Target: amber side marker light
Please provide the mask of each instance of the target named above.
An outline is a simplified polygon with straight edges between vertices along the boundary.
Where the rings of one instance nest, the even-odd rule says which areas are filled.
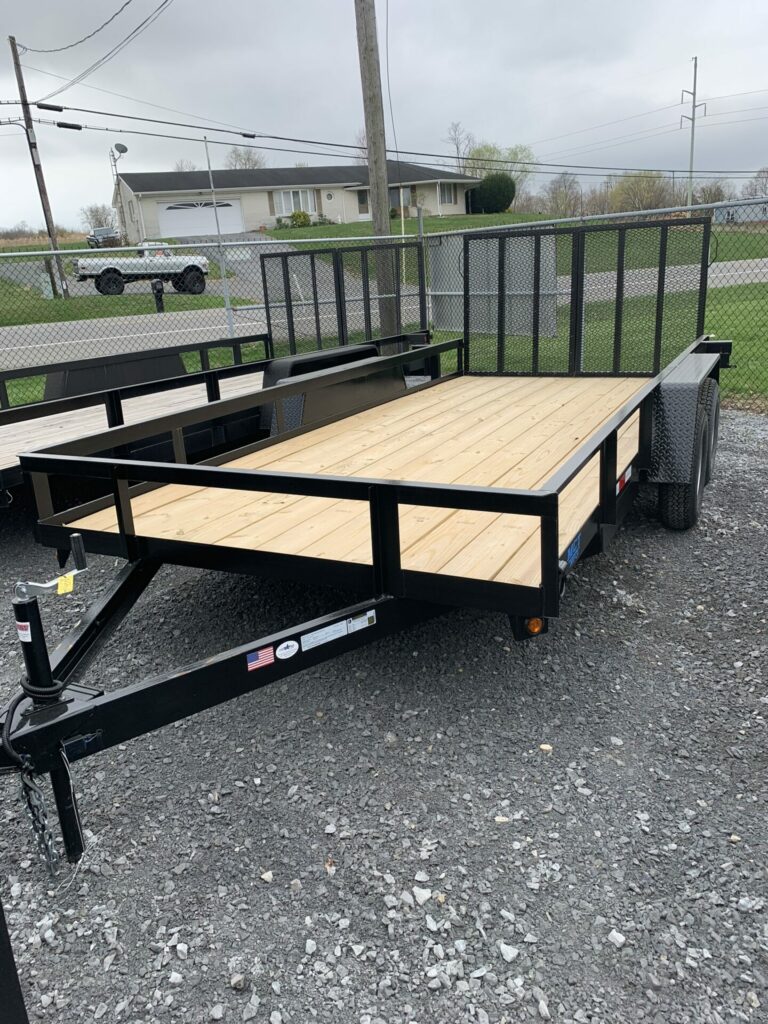
[[[531,635],[537,635],[541,633],[544,627],[544,620],[539,617],[533,617],[525,620],[525,624],[526,628]]]

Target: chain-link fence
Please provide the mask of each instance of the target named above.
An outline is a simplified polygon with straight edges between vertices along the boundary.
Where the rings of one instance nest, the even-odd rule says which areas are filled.
[[[768,198],[709,206],[517,226],[508,229],[369,239],[239,240],[116,250],[78,250],[61,253],[70,297],[55,297],[62,288],[50,252],[0,254],[0,378],[9,371],[162,348],[249,337],[270,330],[277,355],[415,330],[426,324],[438,340],[463,334],[499,336],[499,314],[506,340],[500,365],[498,344],[487,342],[486,367],[548,372],[567,371],[574,357],[584,371],[597,372],[609,362],[621,372],[640,371],[692,340],[695,328],[734,341],[733,366],[721,379],[726,402],[749,408],[768,410]],[[32,371],[7,381],[7,402],[15,405],[44,398],[46,374]],[[703,321],[697,304],[704,229],[709,228],[707,293]],[[464,252],[468,234],[475,248],[468,311],[464,305]],[[232,347],[210,350],[211,365],[224,365],[232,359]],[[263,358],[263,347],[244,344],[243,360]],[[583,295],[573,304],[574,274],[583,276]],[[589,228],[575,250],[574,228]],[[582,335],[579,353],[571,354],[574,333]],[[153,293],[152,280],[163,279],[163,296]],[[182,355],[186,370],[197,369],[197,360]],[[501,262],[498,248],[500,235],[505,237]]]
[[[247,339],[270,330],[275,355],[356,342],[426,328],[426,290],[422,245],[412,240],[329,240],[307,242],[249,241],[109,249],[62,251],[61,256],[68,295],[64,291],[50,252],[0,255],[0,407],[43,401],[52,367],[90,360],[109,361],[126,354],[184,347],[193,350],[212,341],[244,340],[241,350],[243,361],[264,358],[264,346],[248,344]],[[231,343],[207,349],[212,366],[229,365],[233,358]],[[200,369],[200,359],[192,353],[180,353],[186,371]],[[265,288],[269,288],[269,310],[265,300]],[[287,262],[287,277],[283,278],[283,262]]]

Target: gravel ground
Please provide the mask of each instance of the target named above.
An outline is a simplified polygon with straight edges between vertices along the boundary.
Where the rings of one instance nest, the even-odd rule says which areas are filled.
[[[52,887],[36,855],[14,781],[0,779],[0,885],[32,1019],[51,1021],[318,1022],[389,1024],[544,1021],[676,1023],[768,1020],[766,714],[767,710],[768,418],[732,412],[724,417],[718,475],[708,492],[701,526],[687,536],[665,532],[655,525],[651,500],[643,500],[608,554],[581,565],[570,582],[561,618],[547,637],[515,646],[503,616],[461,611],[74,766],[90,848],[78,869],[65,868]],[[107,686],[131,681],[336,606],[350,595],[166,568],[88,677]],[[0,562],[5,594],[18,576],[46,576],[52,554],[33,544],[23,508],[2,512]],[[96,559],[78,594],[45,602],[45,615],[55,633],[74,620],[87,597],[103,588],[113,566]],[[12,691],[20,665],[8,614],[0,643],[1,697]]]

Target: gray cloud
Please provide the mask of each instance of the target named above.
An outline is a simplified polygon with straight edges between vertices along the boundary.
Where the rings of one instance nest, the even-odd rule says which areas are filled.
[[[476,0],[465,2],[390,0],[390,73],[398,141],[403,148],[444,152],[447,124],[458,119],[478,137],[504,145],[545,139],[675,102],[690,83],[690,55],[699,53],[701,95],[710,96],[768,87],[763,71],[768,10],[763,3],[745,2],[727,8],[713,0],[650,0],[642,5],[590,0],[577,5],[553,0]],[[228,0],[215,6],[199,0],[180,0],[87,84],[266,132],[352,142],[363,121],[352,0]],[[56,221],[75,226],[82,204],[109,200],[108,145],[122,139],[130,149],[123,166],[135,170],[170,169],[179,156],[203,164],[201,144],[40,127],[39,140]],[[678,121],[681,107],[593,132],[537,143],[536,156],[585,164],[686,167],[687,135],[684,131],[595,148],[603,140]],[[717,127],[714,122],[767,115],[767,93],[710,102],[709,114],[748,107],[765,108],[702,121],[696,163],[701,170],[755,168],[768,162],[767,120]],[[26,6],[0,0],[4,28],[29,46],[58,46],[90,31],[99,20],[93,7],[42,0]],[[0,224],[42,221],[22,132],[0,126]],[[156,0],[136,0],[106,31],[76,49],[60,54],[26,54],[23,63],[58,74],[74,75],[107,50],[156,5]],[[174,119],[173,115],[80,86],[63,93],[61,103]],[[0,99],[16,96],[9,54],[0,52]],[[56,79],[28,71],[29,93],[36,99],[60,83]],[[272,166],[331,160],[301,155],[268,153]],[[118,121],[68,113],[67,118],[117,126]],[[385,1],[377,0],[383,62]],[[220,165],[226,151],[214,149]]]

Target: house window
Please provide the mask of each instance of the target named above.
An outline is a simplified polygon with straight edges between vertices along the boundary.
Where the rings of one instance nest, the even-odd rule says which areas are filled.
[[[358,207],[360,212],[366,212],[368,207],[368,195],[366,190],[358,190],[357,197],[358,195]]]
[[[302,211],[312,214],[316,213],[316,202],[314,189],[296,189],[292,190],[277,191],[273,193],[275,212],[278,216],[290,215],[294,211]]]
[[[401,192],[402,194],[402,206],[407,207],[411,205],[411,186],[403,184],[402,188],[399,186],[389,187],[389,202],[390,208],[399,208],[401,204]]]
[[[456,185],[452,183],[440,182],[440,201],[441,205],[455,205],[457,201],[456,196]]]

